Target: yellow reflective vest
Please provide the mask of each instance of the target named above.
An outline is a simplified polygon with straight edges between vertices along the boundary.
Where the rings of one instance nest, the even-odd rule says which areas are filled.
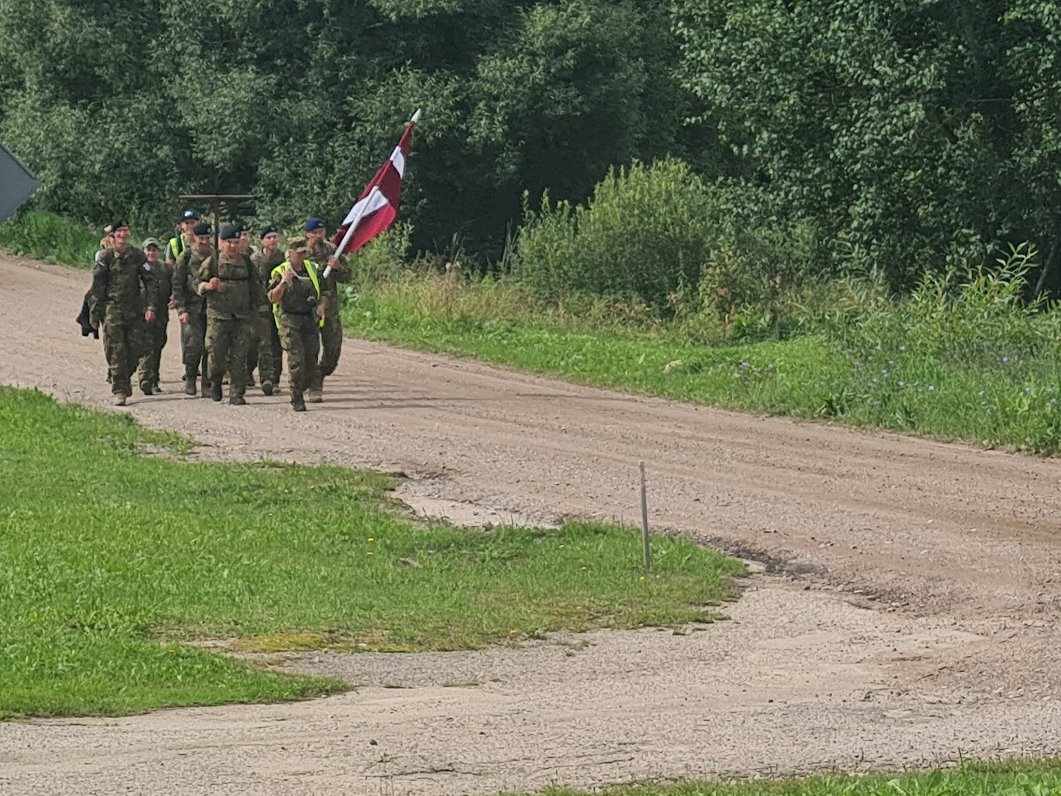
[[[303,262],[305,270],[314,288],[319,303],[321,295],[320,278],[318,271],[319,266],[311,261],[307,260]],[[275,267],[270,274],[270,284],[282,275],[285,271],[293,268],[289,260]],[[278,329],[280,328],[280,304],[273,304],[274,321]],[[323,328],[325,321],[324,317],[318,317],[318,326]]]

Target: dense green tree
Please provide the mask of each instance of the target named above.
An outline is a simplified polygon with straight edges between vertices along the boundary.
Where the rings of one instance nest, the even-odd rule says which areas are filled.
[[[576,201],[586,198],[611,166],[682,151],[682,123],[691,105],[672,74],[679,55],[666,15],[632,0],[402,0],[226,0],[205,4],[184,0],[76,2],[72,0],[0,0],[0,137],[43,179],[36,205],[99,222],[117,212],[157,226],[168,222],[179,207],[178,193],[247,192],[257,196],[257,216],[290,226],[312,211],[336,223],[392,148],[411,111],[424,107],[401,214],[413,223],[414,248],[443,249],[454,240],[474,251],[497,253],[518,218],[523,189]]]
[[[673,0],[675,30],[682,42],[684,84],[702,100],[705,114],[718,121],[727,142],[780,197],[790,213],[816,219],[834,243],[837,261],[880,270],[895,289],[909,287],[924,268],[990,258],[1008,242],[1030,238],[1051,252],[1056,248],[1057,222],[1046,217],[1057,201],[1056,120],[1056,38],[1058,3],[949,0],[729,0]]]

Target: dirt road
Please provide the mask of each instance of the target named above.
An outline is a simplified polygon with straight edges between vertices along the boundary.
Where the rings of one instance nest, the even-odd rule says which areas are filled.
[[[162,369],[164,396],[134,398],[126,411],[148,426],[176,430],[202,441],[201,456],[334,463],[404,474],[400,495],[422,511],[466,522],[551,522],[565,515],[638,521],[638,461],[645,461],[652,525],[713,543],[766,565],[727,613],[734,619],[683,636],[657,631],[593,634],[473,653],[425,655],[293,655],[284,664],[293,670],[339,675],[357,687],[346,695],[301,704],[164,711],[126,719],[25,722],[0,725],[0,792],[487,794],[559,784],[582,787],[647,778],[727,776],[924,765],[962,758],[1057,753],[1061,742],[1061,650],[1056,623],[1061,596],[1061,462],[827,425],[742,415],[568,385],[468,361],[348,340],[325,403],[295,415],[282,396],[267,398],[252,390],[243,409],[185,397],[179,393],[175,320]],[[101,345],[80,336],[74,321],[89,274],[0,256],[0,383],[42,389],[60,399],[110,410]]]

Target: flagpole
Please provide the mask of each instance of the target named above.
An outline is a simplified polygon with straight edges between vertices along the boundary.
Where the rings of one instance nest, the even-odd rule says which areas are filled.
[[[350,240],[354,234],[365,212],[366,208],[370,206],[371,202],[365,200],[358,214],[351,222],[341,242],[336,251],[336,256],[340,256],[344,251]],[[416,124],[420,119],[422,110],[418,107],[407,124],[406,127]],[[373,186],[372,190],[365,198],[366,200],[379,190],[378,186]]]

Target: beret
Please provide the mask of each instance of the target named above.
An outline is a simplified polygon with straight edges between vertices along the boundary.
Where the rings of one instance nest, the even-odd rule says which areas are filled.
[[[325,228],[324,221],[318,217],[309,217],[303,225],[303,230],[307,232]]]
[[[198,236],[207,235],[211,234],[211,225],[206,222],[201,222],[196,224],[192,231],[193,235]]]
[[[242,230],[241,225],[233,223],[223,225],[220,229],[219,234],[219,240],[233,240],[239,238]]]

